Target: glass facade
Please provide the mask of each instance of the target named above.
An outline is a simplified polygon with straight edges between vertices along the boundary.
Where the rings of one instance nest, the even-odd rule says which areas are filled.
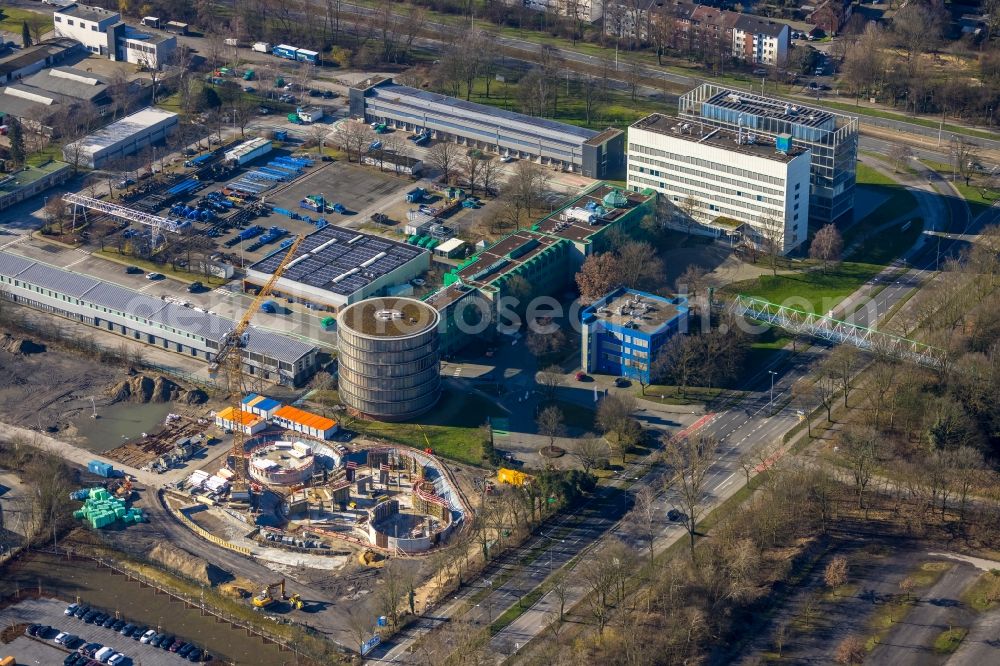
[[[810,220],[817,224],[832,222],[853,210],[858,139],[858,121],[854,117],[791,103],[709,84],[704,84],[679,98],[679,116],[686,120],[704,123],[733,130],[753,131],[774,138],[781,134],[791,134],[793,145],[811,150],[810,205]]]

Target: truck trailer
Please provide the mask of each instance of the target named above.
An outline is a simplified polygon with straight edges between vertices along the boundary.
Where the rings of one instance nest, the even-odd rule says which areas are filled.
[[[251,48],[252,51],[262,53],[267,53],[271,52],[271,45],[267,42],[260,42],[258,41],[253,44]]]
[[[296,112],[300,119],[304,122],[312,123],[321,120],[325,115],[323,111],[320,107],[312,106],[310,107],[298,108]]]

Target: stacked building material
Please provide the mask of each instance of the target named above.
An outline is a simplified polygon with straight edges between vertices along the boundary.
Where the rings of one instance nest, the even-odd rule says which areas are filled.
[[[143,522],[145,518],[141,509],[127,507],[124,501],[114,497],[105,488],[94,488],[90,492],[82,508],[73,512],[74,518],[86,520],[90,522],[92,528],[97,529],[109,526],[118,520],[122,520],[126,524]]]

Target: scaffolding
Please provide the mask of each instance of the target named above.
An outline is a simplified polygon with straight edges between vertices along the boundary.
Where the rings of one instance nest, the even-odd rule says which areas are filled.
[[[829,317],[775,304],[765,300],[739,294],[729,308],[735,314],[778,327],[793,333],[806,335],[837,344],[850,344],[861,349],[934,368],[941,366],[944,354],[943,350],[922,343]]]

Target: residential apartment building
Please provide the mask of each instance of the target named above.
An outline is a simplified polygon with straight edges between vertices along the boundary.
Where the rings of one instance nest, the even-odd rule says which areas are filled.
[[[505,0],[507,5],[518,5],[534,11],[547,12],[571,18],[580,21],[591,23],[598,21],[603,17],[604,7],[604,0]]]
[[[123,23],[120,13],[102,8],[73,4],[56,10],[53,15],[54,29],[57,36],[69,38],[81,43],[90,52],[104,56],[116,61],[124,61],[149,69],[160,69],[176,50],[176,37],[145,28],[139,29]]]
[[[781,135],[791,135],[793,147],[809,150],[811,160],[809,216],[817,226],[835,221],[853,211],[858,139],[858,121],[856,117],[710,84],[704,84],[679,97],[678,115],[687,122],[715,126],[735,133],[740,127],[772,143]]]
[[[787,63],[791,31],[787,25],[773,20],[693,3],[650,0],[644,3],[628,2],[608,3],[605,8],[604,27],[606,34],[707,57],[729,56],[748,63],[780,67]]]
[[[771,139],[746,127],[733,131],[653,113],[629,127],[628,134],[628,187],[636,192],[650,188],[662,193],[677,211],[667,223],[680,228],[693,229],[750,243],[759,248],[773,248],[786,255],[803,243],[808,235],[810,160],[810,151],[793,145],[790,134]]]

